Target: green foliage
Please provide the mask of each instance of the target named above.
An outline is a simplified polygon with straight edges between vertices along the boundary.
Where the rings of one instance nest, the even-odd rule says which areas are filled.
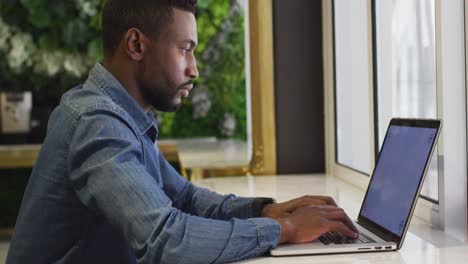
[[[83,83],[91,66],[103,56],[100,34],[101,28],[102,10],[105,0],[9,0],[0,2],[0,91],[17,91],[32,90],[45,96],[58,99],[63,92],[78,84]],[[195,90],[200,86],[207,87],[210,95],[211,109],[205,116],[194,118],[194,106],[189,99],[183,100],[183,106],[178,113],[161,113],[160,135],[167,138],[190,137],[226,137],[220,131],[219,126],[227,113],[235,117],[237,126],[233,137],[246,139],[246,125],[244,19],[242,12],[231,12],[238,7],[236,1],[198,0],[197,18],[199,43],[196,52],[200,77],[195,84]],[[12,51],[16,47],[12,44],[15,37],[24,47],[18,49],[19,56]],[[15,67],[13,55],[17,56],[19,61]],[[51,61],[60,64],[57,70]],[[228,21],[229,29],[223,28]],[[2,37],[7,40],[2,45]],[[212,51],[208,55],[207,50]]]
[[[244,31],[244,17],[242,12],[229,15],[230,10],[235,7],[235,1],[204,0],[199,2],[199,8],[197,20],[198,27],[199,43],[196,53],[200,75],[192,92],[192,95],[199,86],[206,85],[210,93],[212,104],[211,109],[205,117],[193,118],[194,107],[189,100],[185,100],[180,111],[175,114],[167,113],[160,113],[162,121],[160,127],[160,134],[162,138],[182,138],[211,136],[220,138],[227,137],[221,133],[219,126],[227,112],[236,118],[236,127],[233,137],[246,140],[247,136],[245,58]],[[223,22],[230,25],[230,30],[221,29]],[[210,56],[204,56],[209,48],[214,49]],[[226,39],[220,38],[224,31]]]
[[[94,8],[98,12],[93,16],[86,13],[77,1],[49,0],[9,0],[0,2],[0,18],[9,29],[10,36],[6,36],[10,42],[6,42],[7,47],[0,47],[0,57],[5,59],[0,60],[0,86],[3,91],[15,91],[32,90],[38,93],[47,94],[57,98],[66,90],[84,81],[88,70],[96,60],[102,58],[102,47],[100,39],[100,14],[104,0],[81,0],[80,4],[85,3]],[[16,69],[9,66],[10,54],[14,47],[10,40],[19,35],[30,35],[32,40],[22,52],[28,57],[28,61],[19,64]],[[51,57],[44,56],[44,53],[57,55],[56,61],[63,63],[58,71],[49,72],[46,68],[38,66],[53,62],[46,61]],[[78,60],[74,65],[83,64],[78,72],[73,70],[73,64],[65,66],[66,61],[74,62]]]

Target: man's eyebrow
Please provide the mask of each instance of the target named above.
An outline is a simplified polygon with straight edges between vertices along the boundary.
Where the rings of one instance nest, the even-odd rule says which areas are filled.
[[[189,43],[191,48],[195,48],[197,45],[197,44],[194,40],[190,39],[187,39],[183,41],[185,43]]]

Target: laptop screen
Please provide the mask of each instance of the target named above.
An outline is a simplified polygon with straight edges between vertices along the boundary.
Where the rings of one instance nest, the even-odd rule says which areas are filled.
[[[390,125],[374,171],[360,215],[400,237],[402,236],[406,223],[411,211],[413,202],[419,188],[420,182],[424,174],[425,167],[437,134],[437,128],[405,126]]]

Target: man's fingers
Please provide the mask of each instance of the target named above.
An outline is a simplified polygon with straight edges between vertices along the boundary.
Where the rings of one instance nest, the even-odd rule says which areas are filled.
[[[308,195],[301,197],[307,200],[315,200],[315,201],[319,200],[324,202],[324,203],[328,205],[337,206],[336,202],[330,197],[328,196],[315,196]]]
[[[343,222],[337,221],[331,221],[327,224],[329,224],[329,231],[336,231],[344,235],[345,236],[352,238],[356,238],[358,237],[358,233],[355,232],[348,228]]]
[[[328,205],[325,201],[318,199],[302,199],[299,203],[295,204],[298,206],[295,209],[302,207],[309,206],[324,206]]]
[[[353,231],[353,232],[358,233],[359,233],[358,229],[357,228],[354,224],[354,221],[351,220],[347,214],[346,217],[345,225]]]
[[[336,203],[335,202],[331,197],[325,196],[315,196],[307,195],[282,203],[281,205],[284,211],[291,212],[292,212],[300,208],[308,206],[328,206],[337,207]]]
[[[328,204],[336,207],[337,205],[333,198],[332,198],[328,196],[319,196],[322,200],[326,201],[327,205]]]
[[[346,213],[342,210],[336,210],[332,211],[329,211],[326,216],[327,219],[333,221],[340,221],[344,224],[351,230],[356,233],[358,233],[358,231],[353,222]]]
[[[303,207],[310,206],[327,205],[327,203],[325,201],[317,199],[314,200],[310,199],[299,198],[295,199],[285,203],[285,209],[290,212],[291,212]]]

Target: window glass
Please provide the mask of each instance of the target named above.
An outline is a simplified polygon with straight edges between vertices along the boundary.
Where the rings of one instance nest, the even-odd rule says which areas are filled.
[[[335,100],[336,126],[336,158],[338,163],[369,175],[370,171],[370,157],[371,153],[370,140],[369,99],[369,58],[368,53],[370,48],[368,44],[369,35],[367,23],[367,14],[368,8],[366,0],[334,0],[335,71],[335,92],[336,96]]]
[[[435,43],[435,5],[434,0],[395,0],[391,1],[381,0],[375,0],[375,19],[374,23],[375,29],[376,63],[377,78],[376,82],[377,106],[378,148],[382,145],[389,122],[392,117],[417,118],[437,118],[436,52]],[[437,153],[434,153],[422,192],[422,196],[438,202],[438,178]]]

